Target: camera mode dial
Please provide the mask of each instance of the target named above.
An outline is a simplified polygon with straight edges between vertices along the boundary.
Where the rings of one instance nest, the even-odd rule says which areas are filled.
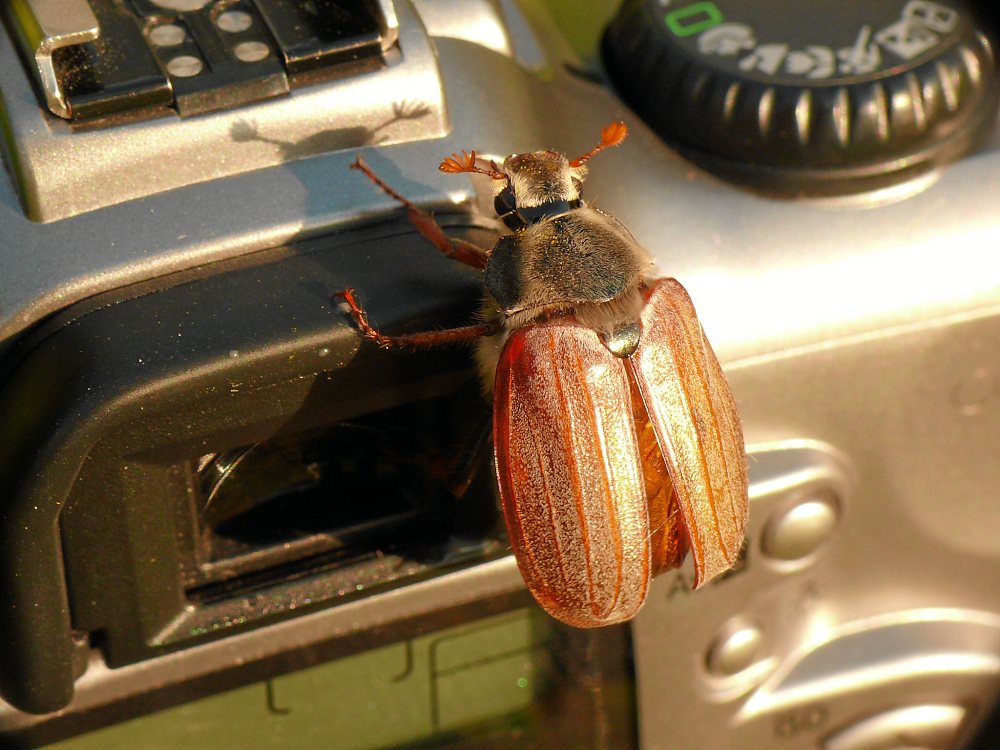
[[[995,114],[997,86],[991,46],[967,7],[951,0],[886,0],[876,3],[823,0],[627,0],[605,33],[603,52],[608,74],[627,102],[665,138],[694,161],[726,177],[772,192],[817,194],[850,192],[880,186],[953,158],[967,150]]]

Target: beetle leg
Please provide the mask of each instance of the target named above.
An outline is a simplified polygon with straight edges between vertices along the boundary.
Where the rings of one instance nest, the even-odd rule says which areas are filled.
[[[365,336],[383,348],[418,348],[466,342],[494,334],[499,328],[499,323],[485,323],[440,330],[390,336],[382,333],[370,324],[366,313],[358,302],[353,287],[336,292],[333,296],[342,299],[347,305],[351,316],[357,326]]]
[[[437,223],[432,215],[416,207],[407,206],[408,218],[420,234],[440,251],[443,255],[479,270],[485,270],[488,258],[487,251],[475,244],[462,239],[449,237]]]
[[[385,193],[403,205],[407,210],[408,219],[420,235],[434,246],[445,256],[480,270],[485,269],[488,256],[488,251],[470,242],[461,239],[449,237],[435,220],[431,214],[421,209],[397,192],[374,173],[359,155],[351,166],[362,173]]]

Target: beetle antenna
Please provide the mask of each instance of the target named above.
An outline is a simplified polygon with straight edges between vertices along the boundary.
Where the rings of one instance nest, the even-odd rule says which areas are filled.
[[[629,132],[624,122],[618,121],[605,126],[602,130],[601,135],[601,142],[587,153],[577,158],[570,162],[570,167],[579,167],[584,164],[587,160],[600,151],[606,148],[619,145],[625,138]]]
[[[453,154],[443,160],[439,166],[440,171],[448,173],[454,173],[471,172],[484,174],[496,179],[504,179],[505,175],[497,169],[495,164],[491,162],[492,169],[482,168],[476,165],[477,156],[474,150],[468,153],[463,150],[461,156],[457,154]]]

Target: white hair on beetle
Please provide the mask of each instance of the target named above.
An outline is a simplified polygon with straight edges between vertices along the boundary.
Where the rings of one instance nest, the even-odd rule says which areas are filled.
[[[579,199],[579,191],[573,177],[586,174],[586,168],[571,167],[565,155],[551,151],[539,151],[526,154],[514,155],[505,159],[502,169],[512,187],[518,208],[531,208],[554,201],[573,201]],[[498,193],[506,186],[501,183]]]

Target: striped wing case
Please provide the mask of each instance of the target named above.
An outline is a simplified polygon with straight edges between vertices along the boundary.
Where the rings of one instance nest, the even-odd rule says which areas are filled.
[[[628,360],[674,487],[694,563],[696,588],[735,565],[744,540],[748,515],[748,484],[743,433],[735,402],[718,360],[704,334],[687,291],[674,279],[660,279],[653,287],[641,316],[642,334],[637,350]]]
[[[747,523],[747,480],[742,431],[732,394],[683,287],[673,279],[661,279],[651,289],[640,319],[642,332],[637,350],[625,360],[611,354],[593,331],[568,316],[513,331],[500,356],[494,395],[494,440],[499,489],[512,547],[526,583],[541,606],[559,620],[581,627],[595,627],[631,619],[642,605],[652,575],[680,564],[689,548],[694,559],[696,588],[737,562]]]
[[[500,357],[494,396],[494,438],[500,494],[512,546],[525,581],[541,607],[558,619],[579,627],[603,626],[632,618],[644,600],[651,575],[648,514],[642,469],[632,417],[630,384],[624,362],[610,354],[593,331],[565,318],[555,322],[523,328],[512,333]]]

